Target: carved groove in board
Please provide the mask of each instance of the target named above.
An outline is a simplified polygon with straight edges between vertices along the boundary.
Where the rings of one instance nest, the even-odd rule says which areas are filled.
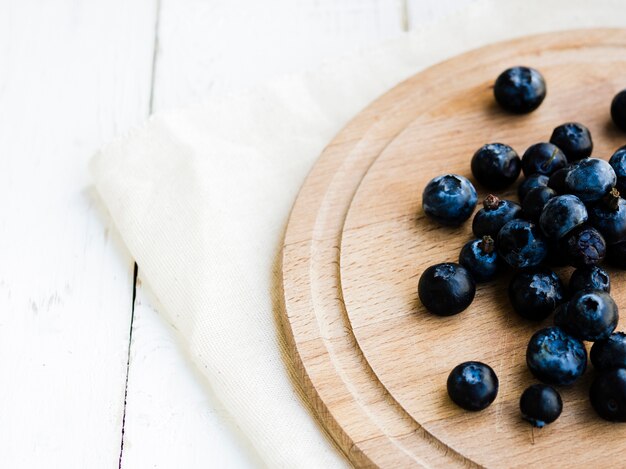
[[[358,145],[353,149],[358,155],[352,158],[347,157],[334,176],[326,194],[331,194],[346,187],[346,182],[351,183],[351,190],[346,192],[342,206],[346,207],[345,211],[341,211],[336,207],[332,207],[329,199],[325,197],[317,215],[315,232],[323,232],[329,216],[334,216],[339,220],[337,238],[332,252],[336,254],[335,260],[324,265],[317,266],[318,258],[314,255],[315,250],[311,249],[311,271],[317,273],[329,265],[333,265],[335,285],[333,290],[337,296],[336,321],[342,323],[344,328],[350,335],[347,336],[362,367],[362,372],[371,377],[375,375],[355,341],[344,300],[341,284],[341,248],[342,236],[345,229],[345,220],[354,197],[365,176],[378,157],[398,135],[389,135],[389,140],[376,139],[375,151],[370,158],[359,158],[358,147],[363,144],[362,140],[357,141]],[[417,452],[413,452],[394,436],[394,429],[387,429],[384,420],[386,416],[379,416],[367,408],[358,390],[347,380],[346,372],[340,367],[336,367],[338,372],[349,390],[363,410],[381,431],[386,431],[389,442],[399,451],[421,465],[426,465],[426,461]],[[435,445],[435,449],[453,458],[457,456],[463,458],[444,443],[434,438],[415,421],[409,421],[409,426],[401,436],[419,432],[426,443]],[[383,412],[391,410],[399,420],[411,419],[396,403],[383,387],[381,391],[381,397],[390,407]],[[328,338],[327,325],[317,316],[318,324],[322,332],[321,336],[334,361],[341,363],[341,357],[336,354],[332,343]],[[323,273],[316,278],[312,275],[310,283],[314,310],[320,311],[324,306],[316,304],[316,300],[323,297],[326,292],[314,290],[322,279]],[[401,114],[401,110],[407,104],[401,101],[393,106],[388,112]],[[351,452],[361,443],[381,437],[372,436],[360,441],[355,441]],[[379,121],[375,121],[368,131],[374,134]],[[351,175],[351,181],[344,181],[343,174]],[[372,384],[381,385],[374,379]],[[317,242],[314,238],[312,246]]]

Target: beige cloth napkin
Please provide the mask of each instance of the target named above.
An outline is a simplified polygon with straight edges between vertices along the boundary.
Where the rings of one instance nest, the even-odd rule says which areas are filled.
[[[279,279],[276,262],[289,211],[305,176],[324,146],[361,108],[402,80],[432,64],[466,50],[499,40],[548,30],[626,25],[624,3],[617,0],[579,0],[532,2],[527,0],[479,1],[462,12],[363,55],[324,67],[316,73],[286,78],[239,95],[212,99],[201,107],[154,115],[144,126],[103,149],[91,162],[95,183],[124,240],[164,308],[163,314],[179,331],[194,361],[268,467],[340,467],[347,463],[320,430],[289,377],[290,363],[283,360],[286,346],[278,330],[275,304],[281,300],[273,287]]]

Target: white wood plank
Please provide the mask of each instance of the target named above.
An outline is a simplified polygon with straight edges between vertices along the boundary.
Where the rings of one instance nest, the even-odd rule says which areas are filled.
[[[197,104],[212,94],[254,85],[276,76],[314,69],[322,63],[402,34],[403,22],[402,0],[303,0],[296,2],[288,0],[271,0],[267,2],[218,0],[207,2],[196,0],[161,0],[154,98],[154,110]],[[184,346],[162,316],[154,312],[160,308],[147,289],[138,282],[131,350],[122,466],[127,468],[144,467],[247,467],[260,465],[255,455],[203,378],[192,367],[184,353]]]
[[[402,34],[404,18],[403,0],[270,0],[261,2],[253,0],[163,0],[161,9],[160,44],[155,101],[156,109],[160,109],[197,104],[211,94],[250,86],[284,74],[315,70],[323,62],[336,59]]]
[[[147,116],[150,89],[155,5],[154,0],[92,2],[67,0],[48,2],[14,0],[0,3],[0,243],[0,418],[0,451],[3,467],[113,468],[118,466],[132,298],[133,263],[92,190],[87,164],[95,149]]]
[[[422,26],[456,13],[480,0],[404,0],[408,3],[406,4],[407,24],[408,30],[415,30]]]

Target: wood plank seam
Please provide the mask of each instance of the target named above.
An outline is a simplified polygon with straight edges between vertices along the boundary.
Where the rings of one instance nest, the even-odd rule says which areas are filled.
[[[410,28],[409,27],[409,0],[401,0],[400,7],[401,27],[403,32],[409,32]]]
[[[124,439],[126,419],[128,391],[132,345],[133,327],[135,312],[135,304],[138,285],[138,265],[135,261],[134,265],[133,286],[131,308],[131,316],[129,329],[128,350],[126,369],[122,422],[120,440],[120,448],[118,464],[118,469],[122,469],[123,456],[124,450]],[[156,67],[158,56],[158,42],[159,24],[161,8],[161,0],[155,0],[155,16],[152,61],[150,83],[150,93],[149,100],[148,117],[152,114],[153,110],[155,82],[156,82]]]
[[[133,284],[133,288],[131,300],[131,316],[129,330],[129,336],[126,369],[126,373],[124,389],[123,411],[122,418],[122,423],[120,443],[120,449],[118,463],[118,468],[122,469],[122,462],[124,446],[124,436],[126,417],[128,390],[128,385],[132,339],[134,314],[135,310],[135,302],[137,290],[137,286],[138,266],[136,262],[134,263]]]

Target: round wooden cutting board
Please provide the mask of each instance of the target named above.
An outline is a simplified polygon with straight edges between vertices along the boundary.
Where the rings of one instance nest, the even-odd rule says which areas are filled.
[[[582,381],[561,391],[565,406],[560,420],[542,430],[534,430],[520,418],[518,404],[522,390],[535,381],[525,366],[525,351],[529,337],[544,324],[526,322],[514,314],[507,298],[508,273],[492,283],[479,286],[473,304],[458,316],[438,318],[425,311],[417,298],[416,287],[420,274],[433,263],[457,260],[460,247],[471,238],[471,221],[457,229],[443,228],[425,217],[421,208],[421,191],[431,178],[451,171],[471,178],[470,161],[474,151],[487,142],[504,142],[522,154],[530,144],[549,140],[553,127],[568,121],[579,121],[590,127],[595,143],[594,156],[608,159],[626,139],[610,122],[609,107],[613,94],[626,87],[626,30],[583,30],[535,36],[492,45],[457,57],[423,71],[394,88],[359,114],[326,148],[305,183],[294,206],[286,234],[283,255],[284,323],[305,389],[328,432],[356,465],[390,467],[423,466],[440,467],[477,465],[489,467],[623,465],[626,446],[626,424],[610,424],[596,417],[586,397],[593,372],[590,365]],[[548,96],[538,110],[522,117],[505,113],[494,104],[492,83],[503,69],[522,64],[538,68],[547,80]],[[500,392],[495,402],[483,412],[466,412],[451,403],[446,392],[446,377],[453,367],[466,360],[479,360],[491,365],[500,379]],[[613,295],[618,304],[626,309],[626,274],[612,271]],[[516,200],[514,186],[504,195]],[[560,270],[566,282],[572,269]],[[487,193],[476,184],[481,199]]]

